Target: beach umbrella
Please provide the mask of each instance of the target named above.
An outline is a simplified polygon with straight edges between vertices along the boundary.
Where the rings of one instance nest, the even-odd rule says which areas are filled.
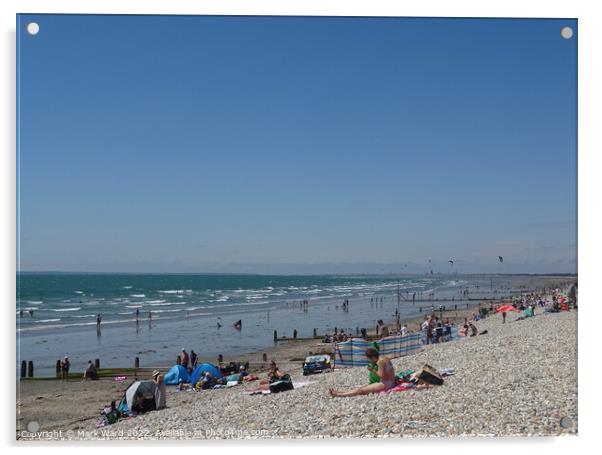
[[[519,310],[513,306],[511,305],[503,305],[496,310],[497,313],[513,311],[519,312]]]

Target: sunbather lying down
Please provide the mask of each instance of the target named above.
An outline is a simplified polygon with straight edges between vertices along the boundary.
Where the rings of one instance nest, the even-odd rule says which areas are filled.
[[[376,373],[380,379],[380,382],[370,384],[345,392],[337,391],[333,389],[330,389],[330,395],[334,397],[348,397],[360,395],[365,395],[390,390],[396,386],[396,381],[394,368],[389,358],[385,356],[380,356],[378,350],[371,348],[367,349],[365,354],[369,361],[374,363],[377,365],[377,369]]]

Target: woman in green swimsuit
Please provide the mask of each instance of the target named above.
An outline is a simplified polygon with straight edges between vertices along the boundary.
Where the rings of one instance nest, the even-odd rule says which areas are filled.
[[[336,397],[347,397],[370,394],[389,390],[396,386],[396,381],[394,368],[389,358],[385,356],[380,356],[378,351],[372,348],[366,349],[366,356],[370,362],[376,363],[377,369],[376,374],[380,377],[380,382],[377,382],[360,387],[346,392],[342,392],[330,389],[331,396]]]

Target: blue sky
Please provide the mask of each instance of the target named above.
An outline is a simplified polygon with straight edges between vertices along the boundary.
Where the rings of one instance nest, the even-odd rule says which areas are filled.
[[[23,15],[18,17],[19,157],[19,213],[20,265],[22,270],[138,271],[377,272],[426,271],[428,258],[443,272],[450,257],[464,272],[574,272],[576,268],[576,83],[577,35],[568,41],[560,36],[562,26],[578,27],[575,20],[518,20],[134,16]],[[32,37],[24,31],[30,20],[40,23],[40,33]],[[506,258],[503,267],[497,262],[498,254]]]

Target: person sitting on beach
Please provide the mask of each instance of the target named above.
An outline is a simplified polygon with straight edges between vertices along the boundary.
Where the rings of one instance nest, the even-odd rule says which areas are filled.
[[[458,331],[459,336],[464,337],[468,336],[469,328],[468,324],[464,324],[462,328]]]
[[[155,398],[156,410],[164,409],[166,406],[166,385],[163,379],[163,377],[158,370],[154,370],[152,374],[152,379],[155,384]]]
[[[210,372],[206,371],[202,374],[201,378],[197,384],[197,388],[205,390],[210,389],[212,389],[217,383],[216,379],[213,376]]]
[[[365,395],[389,390],[396,386],[395,371],[390,359],[385,356],[380,356],[379,352],[374,348],[370,348],[366,350],[365,354],[369,361],[377,365],[377,369],[376,373],[381,381],[370,384],[345,392],[337,391],[333,389],[329,390],[330,395],[334,397],[348,397],[360,395]]]
[[[240,365],[239,370],[239,375],[241,379],[247,376],[248,374],[244,365]]]
[[[270,370],[268,374],[268,380],[279,379],[284,376],[285,373],[281,372],[278,367],[275,361],[273,359],[270,364]]]
[[[98,379],[97,370],[94,364],[91,360],[89,360],[84,374],[83,377],[84,380],[88,380],[88,379],[92,380],[96,380]]]
[[[264,390],[269,390],[269,386],[271,382],[278,380],[283,378],[286,374],[279,370],[277,365],[273,359],[270,364],[270,370],[268,373],[267,378],[260,381],[259,385],[259,389]]]
[[[478,330],[476,326],[471,322],[469,323],[470,335],[471,337],[475,336],[478,334]]]

